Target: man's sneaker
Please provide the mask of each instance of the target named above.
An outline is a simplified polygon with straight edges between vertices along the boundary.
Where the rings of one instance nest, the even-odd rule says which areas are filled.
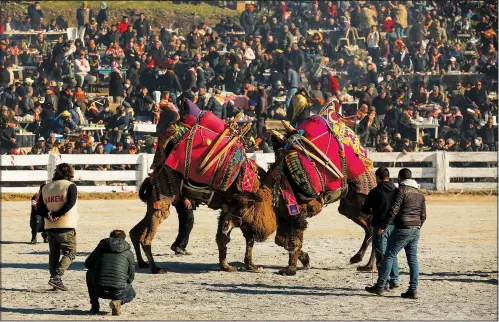
[[[100,307],[98,306],[92,306],[89,313],[92,315],[96,315],[99,314],[100,310]]]
[[[64,291],[68,291],[68,288],[63,284],[61,279],[59,278],[51,278],[48,283],[51,286],[59,290]]]
[[[35,237],[31,239],[30,244],[37,244],[37,240],[36,237]]]
[[[110,302],[109,305],[112,310],[112,315],[117,316],[121,314],[121,301],[119,300],[114,300]]]
[[[367,292],[379,295],[384,295],[382,294],[386,291],[382,288],[379,288],[375,285],[371,286],[366,286],[365,289]]]
[[[390,282],[389,288],[391,289],[395,289],[399,287],[400,287],[400,286],[399,282]]]
[[[409,290],[406,292],[401,294],[402,299],[403,298],[412,299],[418,299],[417,291],[415,290]]]

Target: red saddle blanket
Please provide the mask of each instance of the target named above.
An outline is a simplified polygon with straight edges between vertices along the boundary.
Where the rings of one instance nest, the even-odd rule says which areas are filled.
[[[204,175],[198,173],[199,167],[211,148],[211,144],[216,141],[220,134],[200,125],[194,125],[187,135],[184,135],[168,156],[165,162],[166,165],[183,175],[184,179],[188,179],[201,184],[205,184],[216,190],[226,191],[237,177],[246,158],[244,147],[241,143],[236,143],[212,166],[208,170]],[[221,143],[213,153],[212,158],[217,155],[220,150],[224,148],[230,139],[229,137],[224,137]]]

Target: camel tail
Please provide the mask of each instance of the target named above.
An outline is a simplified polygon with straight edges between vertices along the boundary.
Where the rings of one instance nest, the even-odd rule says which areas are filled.
[[[139,197],[141,201],[146,202],[150,196],[151,195],[153,186],[151,181],[151,177],[147,177],[143,182],[140,187],[139,192]]]

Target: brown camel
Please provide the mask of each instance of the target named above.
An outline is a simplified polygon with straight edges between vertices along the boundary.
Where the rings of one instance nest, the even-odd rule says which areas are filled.
[[[301,208],[300,214],[294,217],[289,215],[282,197],[279,193],[278,206],[274,207],[274,197],[273,188],[276,180],[270,175],[273,168],[281,165],[275,163],[262,180],[262,185],[256,194],[242,193],[234,194],[222,208],[216,239],[219,250],[219,264],[222,270],[232,272],[235,268],[227,264],[227,245],[230,241],[230,233],[233,228],[241,228],[246,241],[245,265],[247,269],[253,270],[258,268],[252,261],[252,248],[255,241],[263,241],[274,232],[277,225],[277,233],[275,239],[276,244],[286,249],[289,253],[289,265],[278,272],[282,275],[295,275],[298,259],[305,269],[309,268],[310,262],[309,255],[302,250],[304,232],[307,227],[307,219],[320,213],[324,205],[320,199],[313,199],[300,204]],[[371,218],[363,214],[360,210],[366,196],[358,193],[354,189],[350,189],[345,197],[340,200],[339,212],[364,228],[365,237],[360,250],[350,259],[350,263],[357,263],[361,261],[372,238],[372,233],[369,227]],[[368,264],[357,269],[361,270],[372,270],[374,262],[374,254],[372,251]]]

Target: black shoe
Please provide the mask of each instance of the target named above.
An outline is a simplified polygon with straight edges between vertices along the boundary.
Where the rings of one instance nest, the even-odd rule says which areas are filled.
[[[57,289],[63,291],[68,291],[68,288],[63,284],[61,279],[59,278],[51,278],[48,283],[51,287],[52,286]]]
[[[379,295],[384,295],[382,294],[386,291],[384,289],[380,288],[379,288],[375,285],[371,286],[366,286],[365,289],[367,292]]]
[[[390,283],[389,288],[391,289],[395,289],[400,287],[400,284],[397,282],[392,282],[394,283]]]
[[[171,248],[172,251],[174,251],[175,255],[187,255],[185,250],[179,247],[175,246],[172,245]]]
[[[32,237],[32,241],[31,239],[30,244],[37,244],[37,240],[35,236],[33,239]]]
[[[402,299],[403,298],[412,299],[418,299],[417,291],[415,290],[409,290],[406,292],[401,294]]]
[[[96,315],[99,314],[100,310],[100,307],[98,306],[92,306],[89,313],[92,315]]]

